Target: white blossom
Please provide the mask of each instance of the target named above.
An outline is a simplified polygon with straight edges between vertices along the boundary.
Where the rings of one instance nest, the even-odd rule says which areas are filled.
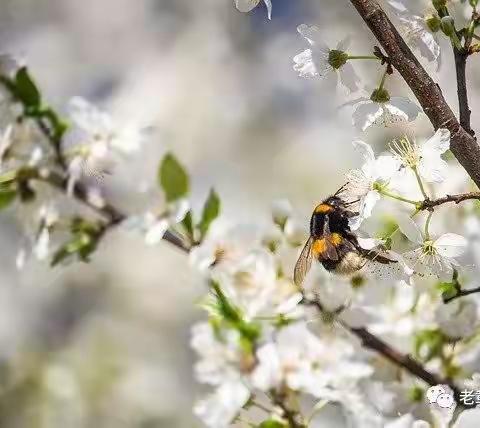
[[[458,299],[447,304],[444,304],[438,307],[435,313],[436,320],[442,332],[452,339],[459,339],[471,336],[477,330],[478,310],[476,303],[471,300],[466,300]]]
[[[335,49],[330,49],[323,41],[318,28],[314,26],[308,26],[303,24],[298,27],[298,31],[307,41],[310,45],[310,48],[293,57],[294,65],[294,70],[298,72],[301,77],[315,77],[326,78],[327,76],[335,74],[339,80],[349,91],[353,92],[357,90],[359,79],[352,66],[348,61],[348,55],[345,51],[348,47],[348,39],[341,41]]]
[[[235,0],[235,3],[238,10],[245,13],[249,12],[255,8],[260,2],[260,0]],[[272,11],[272,4],[271,0],[263,0],[267,8],[268,18],[271,19]]]
[[[407,137],[391,143],[391,151],[399,160],[404,167],[417,171],[420,176],[427,182],[432,183],[439,183],[445,180],[448,165],[441,157],[450,147],[450,131],[442,128],[436,131],[434,135],[423,143],[419,145],[414,141],[410,141]]]
[[[62,153],[67,160],[70,178],[68,188],[71,195],[75,183],[83,177],[100,178],[110,173],[119,156],[128,155],[139,149],[142,137],[140,130],[132,124],[117,124],[107,113],[100,110],[85,100],[77,97],[72,99],[69,106],[70,118],[73,125],[65,135],[62,144]]]
[[[425,236],[413,220],[407,217],[398,217],[398,222],[401,232],[411,241],[419,245],[417,248],[402,255],[408,260],[412,262],[412,267],[419,273],[431,273],[443,279],[451,279],[453,273],[453,269],[459,266],[456,258],[464,254],[467,248],[468,242],[463,236],[453,233],[445,233],[435,239]]]
[[[240,381],[229,381],[219,386],[212,394],[203,399],[198,401],[194,406],[194,414],[200,418],[209,428],[225,428],[230,426],[240,410],[247,402],[250,397],[250,393],[247,387]]]
[[[37,235],[35,241],[33,248],[33,253],[38,260],[45,260],[48,256],[50,252],[50,237],[52,228],[55,226],[59,219],[59,214],[56,208],[52,205],[44,205],[40,208],[39,215],[39,221],[40,227]]]
[[[184,219],[190,208],[189,200],[181,199],[168,205],[166,210],[159,213],[152,211],[148,211],[142,216],[138,216],[130,218],[127,223],[128,227],[141,230],[144,235],[145,243],[150,246],[155,246],[161,241],[166,231],[173,226],[179,223]]]
[[[437,64],[437,69],[440,65],[441,53],[437,35],[440,29],[440,19],[437,12],[430,1],[418,0],[388,0],[388,3],[392,6],[400,20],[400,24],[406,39],[407,43],[417,49],[424,58]]]
[[[355,361],[355,352],[354,347],[342,338],[331,335],[321,339],[309,331],[305,323],[295,323],[281,329],[275,337],[275,342],[263,345],[257,352],[258,364],[252,375],[252,384],[263,391],[278,387],[284,382],[294,390],[307,392],[318,398],[327,398],[328,391],[355,385],[359,380],[370,375],[372,371],[371,367],[363,361]]]
[[[362,99],[355,106],[353,114],[353,124],[358,129],[364,131],[374,125],[381,125],[386,127],[399,122],[410,122],[416,119],[421,110],[415,103],[404,97],[392,97],[388,96],[379,100],[371,99]]]
[[[192,329],[191,347],[196,351],[200,358],[195,367],[195,373],[198,380],[203,383],[207,383],[216,387],[215,391],[204,399],[198,401],[194,407],[194,413],[203,420],[206,425],[213,428],[223,428],[229,425],[242,407],[246,404],[250,396],[249,390],[242,379],[242,369],[248,370],[251,363],[246,363],[244,354],[239,344],[239,333],[235,330],[226,330],[216,333],[210,324],[205,322],[195,325]],[[217,334],[221,335],[220,339]]]
[[[347,185],[342,193],[352,201],[359,200],[359,216],[355,217],[351,220],[350,224],[353,229],[357,229],[365,218],[369,218],[375,205],[381,199],[381,194],[379,190],[388,188],[390,182],[394,176],[398,173],[400,166],[400,162],[392,156],[387,155],[383,155],[376,157],[370,145],[362,141],[354,141],[353,145],[362,155],[364,162],[360,169],[351,171],[347,174]]]
[[[213,274],[214,278],[221,284],[224,291],[234,304],[241,308],[247,318],[251,318],[260,314],[265,315],[269,313],[284,313],[293,311],[301,299],[301,295],[291,281],[283,278],[277,278],[277,268],[275,259],[271,253],[263,248],[252,251],[237,263],[232,264],[228,269]]]

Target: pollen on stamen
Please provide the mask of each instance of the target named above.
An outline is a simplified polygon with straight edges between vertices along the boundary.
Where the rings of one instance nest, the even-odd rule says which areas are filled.
[[[419,164],[420,158],[418,147],[415,142],[411,142],[407,137],[405,137],[399,140],[393,140],[389,146],[391,151],[393,155],[403,163],[406,167],[415,168]]]

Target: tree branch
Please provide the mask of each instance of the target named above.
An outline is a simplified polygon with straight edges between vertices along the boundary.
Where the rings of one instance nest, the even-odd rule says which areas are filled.
[[[467,59],[469,55],[468,52],[461,52],[455,47],[453,47],[457,81],[457,89],[459,110],[460,122],[461,126],[474,137],[474,132],[471,128],[471,124],[470,119],[471,115],[471,111],[469,107],[466,77],[466,67]]]
[[[363,346],[381,355],[395,365],[402,368],[411,374],[421,379],[431,386],[442,384],[446,384],[453,390],[456,401],[463,405],[460,399],[460,395],[461,391],[451,381],[429,371],[425,369],[423,365],[414,359],[409,355],[402,354],[393,348],[387,343],[373,334],[365,328],[361,327],[355,327],[351,326],[343,320],[337,319],[341,326],[358,338],[359,338]],[[324,308],[320,301],[316,300],[309,300],[304,298],[303,303],[316,307],[320,312],[324,312]]]
[[[446,128],[451,132],[451,150],[460,163],[465,169],[476,185],[480,187],[480,149],[474,137],[462,127],[444,98],[440,88],[421,65],[391,22],[383,10],[375,0],[349,0],[353,5],[382,46],[391,61],[392,66],[396,68],[416,97],[435,129]]]
[[[480,287],[477,287],[477,288],[465,290],[461,289],[457,290],[457,294],[454,295],[443,300],[445,304],[447,304],[458,298],[459,298],[473,294],[480,293]]]
[[[83,205],[89,208],[98,215],[105,221],[103,232],[105,232],[125,220],[128,216],[112,205],[108,204],[108,203],[100,207],[89,201],[87,188],[79,182],[76,182],[73,197]],[[66,194],[67,192],[68,180],[61,175],[51,171],[47,177],[44,177],[39,174],[34,175],[30,178],[48,183],[53,187]],[[190,249],[182,239],[175,234],[168,230],[164,234],[163,239],[184,252],[189,252]]]
[[[427,199],[419,203],[418,210],[431,210],[436,207],[446,203],[452,203],[458,204],[464,201],[469,200],[480,200],[480,192],[471,192],[467,193],[454,195],[447,195],[443,197],[436,199]]]

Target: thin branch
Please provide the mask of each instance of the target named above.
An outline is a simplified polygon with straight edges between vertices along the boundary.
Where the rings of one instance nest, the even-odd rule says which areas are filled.
[[[478,287],[473,289],[463,290],[464,289],[457,290],[457,294],[454,295],[443,300],[445,304],[447,304],[459,298],[473,294],[480,293],[480,287]]]
[[[480,187],[480,149],[474,137],[461,126],[445,99],[440,88],[422,66],[400,35],[383,10],[375,0],[349,0],[353,5],[382,46],[390,59],[391,63],[398,71],[415,95],[435,129],[446,128],[451,132],[451,150],[460,163],[465,169],[476,185]]]
[[[299,421],[300,415],[297,411],[291,409],[286,403],[286,397],[282,394],[278,393],[275,391],[271,391],[272,402],[282,410],[284,417],[288,423],[289,428],[306,428],[306,426],[303,422]]]
[[[453,47],[457,81],[457,90],[459,110],[460,122],[461,126],[474,137],[474,132],[471,128],[471,111],[469,107],[466,77],[466,69],[467,59],[469,55],[468,52],[459,51],[456,47]]]
[[[108,230],[124,221],[129,216],[112,205],[106,204],[100,207],[92,203],[88,197],[88,191],[86,187],[80,183],[76,183],[74,189],[73,197],[83,205],[89,208],[102,218],[105,222],[103,231],[104,233]],[[50,172],[48,176],[44,177],[40,175],[35,175],[30,178],[45,182],[46,182],[63,193],[67,193],[68,180],[61,175],[55,172]],[[184,252],[189,252],[190,249],[182,239],[172,232],[168,230],[164,234],[163,239]]]
[[[411,374],[421,379],[431,386],[442,384],[447,384],[452,388],[455,398],[458,403],[463,403],[459,400],[461,391],[451,381],[429,371],[420,363],[409,355],[403,354],[396,350],[383,340],[373,334],[365,328],[361,327],[355,327],[351,326],[343,320],[337,319],[341,326],[358,338],[359,338],[363,346],[368,349],[372,350],[381,355],[394,364],[402,368]],[[317,300],[310,300],[304,299],[303,303],[316,307],[320,312],[324,311],[323,305]]]
[[[452,203],[458,204],[464,201],[469,200],[480,200],[480,192],[469,192],[469,193],[450,195],[436,199],[427,199],[419,203],[418,210],[431,210],[436,207],[446,203]]]

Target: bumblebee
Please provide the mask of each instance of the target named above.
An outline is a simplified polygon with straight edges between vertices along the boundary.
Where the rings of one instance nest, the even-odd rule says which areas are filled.
[[[297,286],[301,286],[310,268],[313,259],[318,260],[326,270],[342,275],[347,275],[358,271],[364,267],[369,260],[384,264],[396,263],[396,261],[383,256],[376,249],[368,250],[363,248],[359,245],[357,237],[349,225],[349,219],[359,214],[350,208],[358,201],[346,201],[340,196],[344,186],[333,195],[327,198],[315,208],[310,221],[310,236],[301,253],[294,269],[294,281]]]

